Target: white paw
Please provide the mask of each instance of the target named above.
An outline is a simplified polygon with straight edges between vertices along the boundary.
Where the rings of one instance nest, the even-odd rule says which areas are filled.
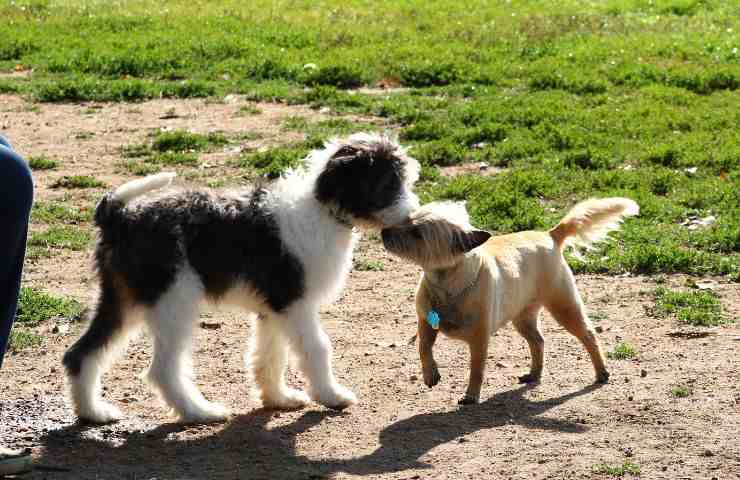
[[[230,414],[228,409],[222,405],[215,403],[207,402],[203,405],[194,406],[186,411],[177,413],[179,423],[196,424],[201,424],[222,422],[227,420]]]
[[[115,422],[123,418],[122,412],[115,406],[106,402],[99,401],[85,408],[79,408],[77,413],[79,418],[84,421],[102,424]]]
[[[342,410],[357,403],[357,398],[353,392],[344,386],[338,384],[334,384],[328,389],[312,392],[312,398],[317,402],[329,408],[337,410]]]
[[[299,409],[307,405],[310,401],[308,395],[301,390],[289,388],[284,388],[277,394],[269,395],[263,394],[261,395],[263,404],[264,407],[270,409],[283,409],[290,410]]]

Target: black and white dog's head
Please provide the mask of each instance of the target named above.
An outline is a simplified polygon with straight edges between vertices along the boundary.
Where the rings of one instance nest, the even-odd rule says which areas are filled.
[[[419,165],[417,161],[406,154],[405,150],[387,135],[360,133],[347,138],[330,142],[325,149],[312,153],[307,160],[319,169],[314,188],[315,198],[334,212],[336,217],[352,224],[381,229],[405,221],[413,210],[419,206],[419,200],[411,190],[419,175]]]

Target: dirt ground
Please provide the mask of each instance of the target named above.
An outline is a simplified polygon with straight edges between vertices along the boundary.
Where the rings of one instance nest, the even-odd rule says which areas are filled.
[[[260,409],[247,381],[243,355],[252,326],[240,312],[203,310],[202,320],[217,328],[198,328],[194,351],[196,378],[208,399],[221,401],[231,408],[235,416],[223,425],[178,426],[137,376],[146,366],[151,352],[146,337],[136,340],[104,380],[105,395],[128,415],[118,424],[102,426],[79,425],[65,401],[60,355],[79,335],[81,324],[62,334],[43,326],[44,345],[7,357],[0,379],[0,444],[32,448],[40,468],[22,479],[312,479],[327,478],[458,479],[502,478],[541,479],[608,478],[593,470],[600,465],[618,466],[627,461],[641,467],[641,479],[740,479],[740,326],[696,329],[649,315],[656,278],[625,276],[578,276],[578,282],[597,326],[605,352],[623,340],[638,350],[637,359],[607,361],[612,375],[609,385],[593,386],[593,372],[585,350],[545,314],[546,371],[539,386],[520,386],[515,379],[529,368],[527,344],[510,327],[494,336],[480,405],[457,407],[467,382],[467,351],[463,346],[441,338],[435,350],[443,380],[432,390],[423,385],[415,346],[407,344],[416,327],[412,296],[419,271],[386,255],[374,234],[366,234],[357,251],[358,266],[365,260],[382,261],[383,271],[354,270],[341,299],[323,310],[323,322],[333,342],[335,375],[358,394],[360,403],[339,414],[314,404],[300,411],[280,412]],[[197,132],[222,131],[231,136],[257,131],[262,137],[203,156],[206,166],[184,177],[195,184],[222,177],[232,187],[245,181],[225,163],[242,149],[274,144],[299,136],[279,129],[281,121],[295,115],[313,118],[324,115],[305,108],[260,103],[260,115],[238,116],[241,99],[223,103],[161,100],[137,104],[31,105],[17,97],[0,96],[0,129],[25,156],[46,154],[61,161],[61,169],[37,174],[37,200],[63,200],[77,206],[91,206],[103,190],[68,192],[48,188],[62,174],[92,174],[113,186],[129,178],[118,166],[121,146],[141,142],[153,128],[187,128]],[[63,252],[27,265],[25,283],[89,303],[96,294],[89,263],[90,252]],[[716,288],[730,317],[740,317],[740,286],[715,277]],[[671,388],[687,385],[693,393],[685,398],[674,398]],[[662,277],[671,286],[682,286],[687,279],[682,276]],[[301,386],[301,376],[291,368],[289,382]]]

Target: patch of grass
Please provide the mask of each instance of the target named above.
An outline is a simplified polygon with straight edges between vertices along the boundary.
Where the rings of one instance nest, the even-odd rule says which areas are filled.
[[[635,348],[630,344],[626,342],[621,342],[616,345],[613,351],[607,353],[607,355],[610,359],[621,360],[631,359],[637,357],[637,352]]]
[[[43,155],[39,156],[33,156],[29,157],[28,161],[30,166],[32,170],[49,170],[58,168],[59,163],[55,160]]]
[[[297,116],[286,119],[282,125],[283,130],[298,131],[305,134],[316,142],[320,139],[327,140],[332,137],[345,136],[357,132],[365,132],[377,130],[377,126],[366,122],[352,121],[342,118],[334,118],[313,122],[310,121],[304,117]]]
[[[137,158],[149,156],[151,153],[151,147],[146,144],[134,144],[121,147],[121,153],[123,157],[128,158]]]
[[[724,315],[721,303],[715,292],[699,290],[683,292],[671,290],[661,286],[654,291],[655,305],[655,311],[661,316],[672,315],[682,322],[694,326],[715,326],[730,323],[730,319]]]
[[[136,175],[146,175],[157,172],[164,166],[185,166],[194,167],[200,164],[197,152],[209,150],[216,146],[221,146],[227,144],[228,140],[222,133],[212,132],[204,135],[193,133],[183,130],[157,132],[150,144],[139,144],[124,146],[121,151],[123,157],[138,159],[124,162],[123,167],[128,171]]]
[[[89,244],[92,238],[91,234],[86,230],[77,227],[66,225],[53,225],[43,232],[32,234],[28,240],[29,252],[31,253],[29,257],[44,255],[40,252],[62,248],[77,251],[85,249]]]
[[[309,150],[301,147],[280,147],[261,152],[249,153],[242,156],[233,164],[241,168],[248,168],[256,170],[260,174],[270,178],[277,178],[286,170],[290,168],[295,168],[299,166]]]
[[[356,260],[354,264],[354,269],[358,271],[385,271],[385,265],[382,261],[378,260]]]
[[[223,134],[216,132],[212,132],[205,135],[190,132],[183,130],[174,130],[172,131],[165,131],[157,133],[151,144],[151,150],[159,152],[174,152],[203,151],[210,147],[224,145],[229,142]]]
[[[134,175],[144,176],[159,172],[162,166],[142,161],[125,161],[122,165],[125,170]]]
[[[693,393],[692,392],[690,388],[686,386],[676,386],[671,389],[671,393],[674,397],[679,398],[684,398],[689,396]]]
[[[154,164],[172,166],[195,166],[199,165],[199,160],[197,154],[175,151],[164,151],[166,152],[157,153],[151,156],[147,161]]]
[[[299,167],[311,149],[317,148],[322,145],[322,141],[315,139],[309,139],[309,140],[277,147],[262,151],[245,153],[231,164],[236,167],[252,170],[259,174],[268,178],[277,178],[288,169]]]
[[[84,308],[82,304],[73,299],[58,297],[48,294],[38,289],[27,287],[23,287],[20,292],[16,320],[17,323],[28,327],[34,327],[50,319],[57,317],[61,317],[69,321],[73,321],[79,319]]]
[[[31,218],[34,223],[40,222],[50,224],[58,223],[77,224],[92,220],[93,209],[78,209],[74,207],[70,207],[63,203],[59,202],[52,202],[36,201],[32,207]]]
[[[240,116],[248,116],[259,115],[263,111],[254,105],[249,104],[240,106],[237,115]]]
[[[639,476],[641,472],[640,466],[629,461],[625,461],[622,465],[613,465],[601,464],[593,467],[593,473],[602,474],[619,477],[622,477],[628,474],[634,476]]]
[[[589,317],[592,321],[597,322],[608,319],[608,315],[607,314],[603,312],[594,311],[589,313]]]
[[[87,140],[91,139],[95,137],[95,133],[93,132],[85,131],[81,131],[74,134],[74,138],[80,140]]]
[[[51,75],[47,76],[40,75],[40,80],[29,85],[18,88],[19,92],[29,93],[34,100],[41,102],[115,101],[120,102],[129,102],[140,101],[155,98],[190,98],[209,97],[216,93],[216,87],[209,82],[196,80],[177,82],[154,80],[128,79],[112,79],[86,75],[73,75],[69,77]]]
[[[363,85],[368,81],[365,72],[359,65],[345,64],[335,64],[312,68],[304,68],[303,72],[298,77],[302,83],[313,86],[322,85],[333,86],[339,88],[356,88]]]
[[[221,179],[218,179],[214,180],[210,180],[206,182],[206,185],[210,188],[221,188],[225,186],[226,184],[225,180]]]
[[[251,132],[243,132],[237,135],[235,139],[243,141],[248,141],[257,140],[263,138],[264,136],[262,133],[258,132],[253,132],[249,131]]]
[[[106,184],[92,176],[86,175],[75,175],[71,176],[64,176],[54,182],[51,186],[51,188],[82,189],[106,187]]]
[[[10,81],[2,79],[0,82],[0,94],[16,94],[21,93],[21,88],[17,82]]]
[[[39,334],[19,327],[14,327],[10,334],[8,346],[8,350],[13,353],[17,353],[23,350],[37,346],[41,344],[43,339]]]

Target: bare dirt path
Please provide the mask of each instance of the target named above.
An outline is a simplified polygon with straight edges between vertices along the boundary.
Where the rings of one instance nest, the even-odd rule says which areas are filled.
[[[315,405],[296,412],[262,411],[251,392],[242,358],[252,326],[241,313],[204,310],[202,320],[218,328],[198,330],[194,351],[197,381],[209,399],[223,401],[235,414],[225,425],[185,426],[174,424],[160,404],[136,375],[146,367],[150,353],[146,337],[136,340],[105,380],[105,396],[126,411],[127,419],[109,426],[79,426],[65,402],[60,356],[79,334],[80,325],[61,335],[45,329],[43,346],[9,356],[0,376],[0,443],[31,448],[43,468],[22,478],[95,479],[376,478],[410,479],[511,478],[608,478],[594,472],[595,466],[632,463],[641,467],[641,478],[740,479],[740,327],[697,329],[650,316],[655,278],[579,276],[578,280],[607,352],[622,340],[633,344],[638,352],[636,360],[609,360],[611,383],[600,387],[592,386],[592,370],[584,349],[545,315],[546,372],[540,385],[524,388],[515,381],[529,367],[527,344],[509,328],[494,337],[480,405],[459,408],[455,403],[466,387],[467,353],[464,347],[442,338],[436,350],[443,379],[432,391],[423,385],[415,347],[406,343],[416,328],[412,297],[419,271],[386,255],[374,235],[365,235],[348,286],[339,301],[323,310],[324,325],[333,341],[336,376],[358,394],[361,403],[340,414]],[[310,116],[317,113],[301,107],[259,105],[262,115],[243,117],[234,115],[240,105],[185,101],[159,101],[130,105],[30,105],[16,97],[0,96],[0,128],[25,155],[47,154],[61,160],[62,169],[37,174],[38,200],[60,199],[77,206],[89,206],[103,190],[67,192],[47,188],[61,174],[92,174],[115,186],[129,176],[116,169],[120,146],[143,141],[148,130],[172,125],[197,131],[263,132],[261,143],[280,143],[292,134],[279,130],[280,122],[291,115]],[[64,252],[28,265],[25,283],[88,303],[95,293],[87,252]],[[740,286],[718,280],[717,290],[730,317],[740,317]],[[670,395],[674,386],[688,386],[693,393],[684,399]],[[213,154],[213,163],[224,162],[232,153],[226,150]],[[685,277],[675,276],[664,279],[671,287],[684,285]],[[158,118],[173,108],[183,116],[173,119]],[[291,370],[289,382],[301,386],[301,377]],[[95,132],[88,140],[76,138],[80,131]]]

